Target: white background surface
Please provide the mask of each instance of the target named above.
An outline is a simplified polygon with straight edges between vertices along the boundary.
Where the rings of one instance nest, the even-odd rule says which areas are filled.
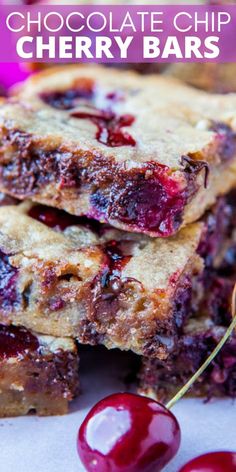
[[[125,375],[129,374],[131,367],[131,362],[129,356],[114,352],[92,350],[82,354],[81,365],[81,372],[82,394],[72,406],[70,414],[63,417],[38,418],[33,416],[23,418],[5,419],[0,420],[0,472],[80,472],[84,471],[76,453],[76,437],[79,426],[89,408],[101,398],[111,393],[128,389],[124,382]],[[230,400],[215,400],[205,405],[202,400],[186,399],[178,403],[173,409],[180,423],[182,432],[182,442],[179,453],[165,470],[165,472],[177,472],[180,465],[196,455],[208,451],[228,449],[236,450],[236,403]]]

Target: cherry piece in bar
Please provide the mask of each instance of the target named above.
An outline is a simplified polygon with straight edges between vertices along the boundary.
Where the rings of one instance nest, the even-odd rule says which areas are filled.
[[[36,351],[39,347],[39,343],[37,338],[30,332],[26,329],[22,327],[10,326],[6,326],[0,325],[0,359],[5,359],[11,357],[17,357],[24,354],[29,352]]]
[[[228,452],[224,451],[222,452],[218,452],[208,453],[200,456],[192,460],[182,467],[179,472],[236,472],[236,452]]]
[[[78,224],[79,218],[73,215],[71,215],[61,210],[49,207],[42,205],[35,205],[29,210],[28,215],[33,218],[37,220],[52,228],[57,228],[62,231],[68,227],[74,225]]]
[[[172,459],[177,452],[180,444],[180,427],[174,415],[161,404],[146,397],[128,393],[110,395],[96,404],[91,410],[80,427],[78,435],[78,452],[81,460],[88,472],[142,472],[161,471],[166,464]]]
[[[94,94],[93,87],[88,80],[88,83],[81,88],[71,89],[61,92],[55,92],[43,93],[39,96],[44,102],[53,107],[59,110],[70,110],[74,108],[79,104],[80,100],[92,100]]]
[[[131,126],[135,120],[133,115],[127,114],[119,116],[110,108],[112,102],[116,102],[121,100],[122,96],[114,92],[107,94],[104,98],[105,109],[100,109],[96,107],[96,95],[93,82],[87,81],[80,86],[74,89],[45,93],[41,93],[40,98],[48,105],[60,110],[71,110],[76,109],[75,111],[71,111],[71,116],[78,119],[89,119],[97,126],[96,138],[99,142],[107,146],[111,147],[132,146],[136,146],[136,141],[128,132],[123,130],[123,128]],[[86,107],[88,111],[79,110],[81,106]]]
[[[136,143],[135,139],[127,132],[122,129],[123,127],[127,127],[132,125],[135,120],[134,116],[129,114],[118,116],[113,112],[94,109],[94,112],[84,112],[76,111],[70,114],[72,117],[80,119],[90,119],[97,127],[96,139],[101,143],[109,147],[113,147],[130,146],[134,147]]]
[[[29,210],[28,215],[32,218],[40,222],[53,229],[63,231],[67,228],[71,226],[79,225],[89,229],[95,233],[99,234],[103,226],[97,221],[87,217],[71,215],[65,211],[39,204],[35,205]],[[1,200],[0,203],[1,206]]]

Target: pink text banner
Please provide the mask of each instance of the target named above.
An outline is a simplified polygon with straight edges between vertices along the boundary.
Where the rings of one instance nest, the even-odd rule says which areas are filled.
[[[218,6],[163,6],[159,5],[121,6],[42,6],[20,7],[16,5],[6,6],[0,5],[0,62],[7,62],[100,62],[110,63],[119,62],[236,62],[236,5]]]

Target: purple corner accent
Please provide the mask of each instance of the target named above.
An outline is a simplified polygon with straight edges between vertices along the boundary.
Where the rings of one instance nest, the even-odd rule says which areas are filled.
[[[12,86],[24,80],[33,73],[31,72],[29,68],[28,70],[26,65],[21,63],[5,63],[1,62],[0,65],[0,88],[6,91]]]

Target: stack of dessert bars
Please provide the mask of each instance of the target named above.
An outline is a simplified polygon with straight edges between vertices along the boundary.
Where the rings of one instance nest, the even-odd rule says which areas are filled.
[[[0,189],[2,193],[0,219],[0,415],[22,414],[34,408],[38,414],[65,413],[68,403],[78,392],[78,343],[130,350],[140,356],[139,391],[163,400],[171,396],[196,370],[218,343],[231,319],[230,305],[236,265],[236,155],[236,94],[216,95],[194,89],[171,77],[159,76],[140,76],[133,72],[121,71],[95,66],[73,66],[69,65],[40,72],[30,78],[0,105]],[[232,336],[213,363],[192,388],[195,395],[236,395],[236,337]]]

